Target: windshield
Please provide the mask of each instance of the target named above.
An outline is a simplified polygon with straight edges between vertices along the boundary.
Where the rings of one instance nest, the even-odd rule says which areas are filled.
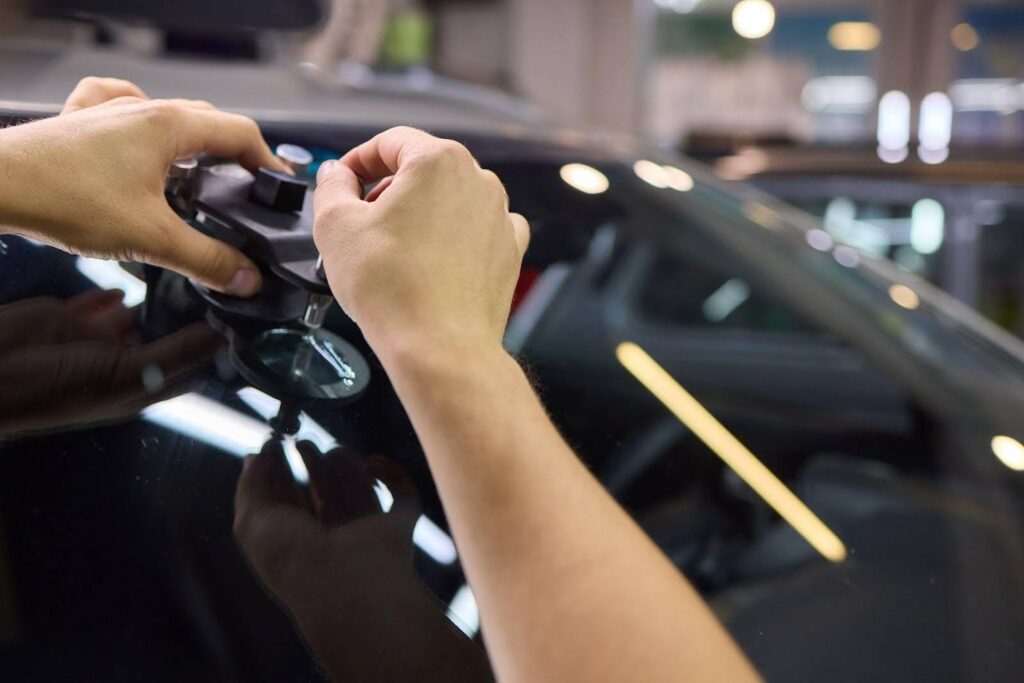
[[[1019,681],[1024,673],[1022,504],[1024,369],[1019,345],[918,280],[833,240],[814,221],[750,189],[725,186],[685,161],[668,158],[608,158],[498,139],[465,140],[508,187],[512,208],[531,220],[533,236],[505,343],[526,366],[553,420],[589,468],[709,601],[768,680],[978,679]],[[13,680],[317,680],[317,669],[288,620],[253,576],[231,538],[232,500],[242,458],[266,442],[281,398],[250,386],[186,282],[109,262],[73,257],[19,238],[3,237],[0,261],[0,664]],[[383,453],[407,471],[423,504],[411,536],[416,571],[454,623],[479,641],[480,619],[420,447],[389,382],[351,322],[334,306],[324,326],[365,353],[372,378],[365,397],[348,407],[322,401],[304,407],[298,436],[326,450],[341,442],[363,454]],[[314,135],[280,125],[287,137],[326,159],[365,139],[365,131],[333,130]],[[285,448],[297,482],[308,477],[290,439]],[[395,656],[393,643],[373,643],[383,657]],[[126,292],[123,304],[102,293],[111,288]]]

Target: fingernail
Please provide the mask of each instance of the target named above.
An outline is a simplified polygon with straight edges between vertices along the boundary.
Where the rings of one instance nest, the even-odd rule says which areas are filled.
[[[338,165],[338,161],[334,160],[327,160],[321,164],[317,174],[317,183],[322,182],[332,174],[336,169]]]
[[[254,270],[247,268],[242,268],[237,271],[225,290],[227,294],[238,296],[250,296],[256,292],[260,284],[260,274]]]

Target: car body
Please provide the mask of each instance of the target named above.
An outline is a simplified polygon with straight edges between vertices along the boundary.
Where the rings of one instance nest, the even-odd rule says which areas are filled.
[[[322,158],[333,157],[392,124],[416,125],[462,141],[505,181],[513,208],[530,219],[535,234],[505,343],[526,365],[553,420],[585,463],[700,590],[768,680],[1022,680],[1024,666],[1024,344],[933,287],[881,260],[836,242],[816,220],[750,187],[726,183],[695,163],[616,137],[595,136],[550,124],[516,103],[405,89],[338,90],[297,76],[222,65],[142,64],[93,50],[17,57],[38,66],[21,104],[13,100],[17,84],[0,76],[0,92],[9,121],[51,114],[76,75],[108,72],[136,79],[151,94],[202,98],[255,115],[270,141],[302,144]],[[231,539],[232,495],[243,455],[259,448],[278,402],[215,364],[198,368],[188,389],[134,411],[71,427],[59,423],[0,442],[0,597],[0,667],[11,680],[316,680],[316,668],[281,611],[255,580]],[[425,509],[414,536],[418,574],[467,632],[478,636],[479,619],[419,446],[389,382],[355,328],[337,309],[327,323],[366,352],[374,371],[369,393],[345,409],[324,403],[308,407],[302,434],[327,446],[342,440],[363,453],[386,453],[412,473]],[[0,265],[0,314],[44,297],[63,299],[97,285],[126,287],[141,298],[144,289],[115,264],[81,259],[16,238],[4,237]],[[70,399],[57,387],[51,405]]]

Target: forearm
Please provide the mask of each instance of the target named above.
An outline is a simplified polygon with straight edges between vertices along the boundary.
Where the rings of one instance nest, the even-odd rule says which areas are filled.
[[[49,177],[33,161],[33,137],[40,144],[50,144],[46,135],[32,135],[42,123],[29,123],[0,130],[0,234],[23,234],[38,221],[43,219],[42,205],[62,203],[58,188],[51,187],[54,177]]]
[[[499,678],[508,681],[558,680],[653,681],[756,679],[756,675],[697,594],[581,464],[552,426],[519,366],[499,349],[488,355],[464,354],[451,362],[412,353],[384,354],[386,367],[419,435],[441,494],[469,578],[479,602],[491,657]],[[596,647],[615,655],[594,658]]]

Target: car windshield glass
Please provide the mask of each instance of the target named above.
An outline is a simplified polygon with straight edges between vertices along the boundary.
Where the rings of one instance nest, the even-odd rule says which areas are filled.
[[[512,208],[530,219],[533,235],[504,341],[528,371],[554,423],[587,466],[702,594],[769,680],[947,679],[950,671],[970,672],[978,680],[1020,680],[1024,672],[1022,558],[1024,368],[1019,344],[921,281],[837,242],[811,219],[749,188],[726,186],[682,159],[588,154],[550,144],[464,136],[480,160],[506,183]],[[259,332],[235,331],[230,345],[205,300],[181,277],[67,254],[22,238],[0,237],[0,666],[14,680],[317,680],[317,668],[288,618],[255,577],[232,539],[233,497],[243,458],[264,446],[283,403],[277,392],[259,390],[239,369],[238,349]],[[482,643],[480,616],[422,452],[390,381],[352,321],[332,305],[323,327],[352,345],[369,363],[370,387],[357,403],[311,402],[298,415],[299,436],[326,451],[344,443],[362,458],[382,453],[407,473],[422,506],[408,538],[416,573],[454,624]],[[332,130],[273,140],[307,145],[322,159],[365,139],[366,130]],[[294,478],[302,486],[309,475],[290,438],[284,448]],[[382,658],[395,657],[394,642],[361,644]],[[382,510],[395,502],[376,487]],[[124,304],[103,291],[123,290]]]

